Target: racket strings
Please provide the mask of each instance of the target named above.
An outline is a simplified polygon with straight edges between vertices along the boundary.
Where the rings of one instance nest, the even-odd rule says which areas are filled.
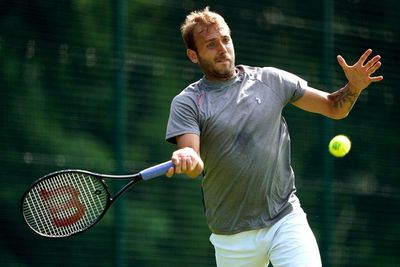
[[[67,236],[84,230],[94,224],[102,214],[106,208],[109,197],[108,192],[104,184],[97,178],[85,173],[73,172],[65,172],[45,179],[34,186],[27,194],[23,202],[23,215],[28,225],[36,232],[43,235],[53,237],[58,237]]]
[[[89,225],[98,218],[99,215],[104,211],[106,203],[99,197],[98,192],[101,192],[97,185],[98,181],[99,180],[95,179],[96,183],[91,179],[83,179],[84,177],[81,173],[80,175],[76,174],[71,174],[72,177],[78,181],[83,188],[91,188],[95,189],[90,192],[86,190],[82,192],[85,200],[87,204],[87,216],[83,217],[81,222],[85,225]]]

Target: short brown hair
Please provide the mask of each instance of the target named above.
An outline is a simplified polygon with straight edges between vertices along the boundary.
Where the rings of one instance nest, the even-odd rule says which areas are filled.
[[[222,16],[214,12],[210,11],[208,6],[202,10],[198,11],[194,11],[187,15],[185,20],[181,27],[181,32],[183,40],[187,49],[196,50],[194,39],[194,30],[197,25],[210,25],[218,23],[224,24],[230,31],[229,27]]]

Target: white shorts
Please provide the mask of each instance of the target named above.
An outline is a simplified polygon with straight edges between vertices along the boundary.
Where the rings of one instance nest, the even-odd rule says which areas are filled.
[[[247,231],[232,235],[223,235],[211,234],[210,241],[214,245],[217,265],[219,267],[267,267],[270,261],[274,267],[322,267],[318,246],[315,238],[308,224],[305,213],[301,209],[293,212],[284,217],[270,228]]]

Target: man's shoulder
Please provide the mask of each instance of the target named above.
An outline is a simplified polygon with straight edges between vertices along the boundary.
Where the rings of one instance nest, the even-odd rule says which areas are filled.
[[[181,95],[185,96],[196,94],[198,94],[200,90],[200,86],[199,88],[200,82],[202,80],[198,80],[198,81],[192,83],[185,87],[177,96],[181,96]]]
[[[174,97],[173,102],[176,103],[187,103],[185,104],[196,102],[196,98],[197,99],[200,92],[199,86],[200,80],[197,81],[190,84],[186,87],[179,93]]]

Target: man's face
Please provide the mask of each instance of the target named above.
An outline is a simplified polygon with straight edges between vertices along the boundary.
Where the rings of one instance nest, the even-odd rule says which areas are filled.
[[[197,51],[189,50],[188,54],[192,61],[199,64],[200,67],[203,71],[207,79],[212,81],[225,80],[233,77],[235,72],[235,56],[233,44],[228,27],[224,24],[223,25],[217,23],[210,25],[200,25],[195,28],[194,35],[194,39]],[[189,55],[190,52],[193,55]]]

